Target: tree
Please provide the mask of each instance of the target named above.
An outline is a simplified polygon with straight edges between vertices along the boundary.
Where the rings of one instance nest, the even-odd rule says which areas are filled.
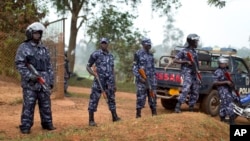
[[[14,59],[15,54],[18,46],[25,38],[25,30],[28,25],[35,21],[39,21],[43,18],[45,17],[47,11],[46,6],[42,6],[41,2],[37,0],[1,0],[0,3],[0,8],[1,6],[0,13],[0,57],[1,55],[0,62],[0,74],[4,75],[5,76],[16,77],[17,73],[15,68]],[[39,2],[39,7],[38,5]]]
[[[163,44],[164,52],[170,52],[174,47],[182,45],[181,46],[184,44],[182,42],[184,34],[183,33],[180,29],[175,27],[173,23],[175,22],[175,21],[172,14],[168,14],[167,19],[166,26],[165,26],[166,28],[164,32],[164,37],[165,37],[163,41]],[[165,55],[169,55],[171,54],[167,54]]]
[[[106,8],[101,11],[102,14],[91,21],[89,21],[90,23],[89,29],[87,32],[89,36],[95,39],[100,39],[102,37],[107,37],[111,40],[110,41],[109,47],[111,51],[115,56],[117,77],[118,80],[125,80],[125,82],[133,80],[133,76],[131,68],[133,63],[134,53],[138,48],[139,50],[140,45],[138,41],[142,36],[137,29],[133,30],[133,23],[132,21],[137,17],[132,15],[127,12],[120,12],[120,11],[116,6],[112,5],[111,4],[107,10]],[[99,49],[100,44],[98,40],[97,40],[96,44]]]
[[[58,12],[62,15],[69,13],[71,14],[71,18],[70,37],[68,47],[69,45],[68,52],[69,61],[71,65],[71,66],[70,70],[73,71],[74,70],[75,58],[75,54],[70,55],[72,54],[70,53],[75,50],[76,44],[77,32],[78,34],[79,29],[83,24],[85,22],[94,17],[95,17],[95,9],[104,6],[104,8],[108,8],[109,7],[104,5],[109,5],[113,2],[122,3],[129,5],[133,8],[136,8],[138,4],[142,2],[141,0],[70,0],[72,1],[66,0],[51,0],[54,6],[55,5]],[[179,0],[151,0],[152,4],[152,9],[153,11],[157,11],[163,14],[168,13],[170,8],[173,6],[177,9],[180,5],[180,4]],[[79,23],[78,22],[78,18],[79,20],[80,18]],[[81,16],[78,15],[81,13]]]
[[[216,7],[222,8],[226,6],[226,1],[222,0],[207,0],[208,5],[211,5],[209,6],[214,5]]]

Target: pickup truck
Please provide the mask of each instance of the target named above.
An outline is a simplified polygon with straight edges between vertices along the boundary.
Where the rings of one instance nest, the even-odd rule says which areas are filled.
[[[213,85],[213,73],[218,66],[217,60],[219,56],[223,56],[229,58],[229,70],[231,74],[232,79],[234,82],[236,90],[237,90],[241,96],[250,92],[250,88],[249,81],[250,74],[248,66],[244,59],[236,55],[237,54],[237,50],[230,48],[222,48],[219,50],[213,50],[209,47],[198,49],[197,48],[199,64],[199,69],[202,78],[201,82],[201,86],[199,90],[199,98],[197,102],[200,111],[212,116],[217,116],[219,112],[219,108],[220,102],[217,91]],[[173,110],[177,102],[177,98],[181,92],[182,86],[182,78],[180,72],[180,64],[173,63],[174,55],[181,49],[174,49],[169,56],[162,56],[160,57],[158,66],[156,67],[157,89],[157,97],[161,99],[161,103],[164,108],[169,110]],[[185,102],[188,103],[188,96]]]

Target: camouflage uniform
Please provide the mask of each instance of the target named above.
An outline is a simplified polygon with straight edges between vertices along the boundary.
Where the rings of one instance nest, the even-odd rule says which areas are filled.
[[[64,79],[64,93],[67,94],[68,85],[68,81],[70,78],[69,63],[69,59],[68,61],[66,54],[65,56],[65,62],[64,67],[65,65]]]
[[[16,54],[15,61],[16,67],[18,70],[21,76],[21,85],[23,89],[23,106],[21,118],[21,123],[20,127],[21,131],[24,130],[30,130],[33,124],[34,117],[34,113],[36,102],[38,99],[38,103],[41,120],[41,124],[43,128],[51,127],[53,126],[52,122],[51,101],[49,96],[44,93],[49,93],[50,96],[50,92],[45,92],[40,84],[36,81],[31,81],[32,73],[27,66],[27,63],[32,64],[38,72],[45,80],[48,85],[52,87],[54,82],[54,77],[51,63],[50,62],[50,57],[49,52],[47,48],[41,44],[36,45],[38,44],[31,42],[33,41],[26,41],[28,42],[23,42],[19,47]]]
[[[182,92],[179,97],[178,100],[178,101],[180,104],[184,103],[186,99],[188,94],[190,94],[189,101],[189,107],[193,107],[196,103],[199,97],[199,91],[200,85],[198,80],[196,76],[195,70],[194,70],[192,65],[185,64],[181,64],[181,74],[183,79],[183,83]],[[191,53],[193,57],[196,62],[197,65],[198,63],[198,57],[196,52],[194,49],[186,48],[176,54],[175,58],[177,59],[181,59],[185,61],[190,61],[188,57],[187,56],[187,52],[189,52]]]
[[[141,75],[140,75],[138,71],[139,69],[143,69],[145,71],[146,75],[150,82],[152,86],[151,87],[155,94],[156,94],[156,83],[157,85],[155,70],[153,54],[152,54],[148,52],[144,49],[139,49],[135,54],[135,58],[133,68],[133,74],[135,75],[136,79],[136,84],[137,90],[136,97],[137,95],[136,105],[136,109],[139,110],[145,107],[146,99],[146,97],[148,97],[148,101],[150,108],[152,111],[152,113],[156,112],[156,96],[152,99],[150,96],[148,88],[146,84],[146,82],[142,82],[141,79],[143,79]]]
[[[105,52],[100,49],[91,54],[91,55],[88,62],[89,66],[92,66],[95,62],[96,70],[97,72],[101,83],[103,88],[107,93],[108,94],[107,96],[108,100],[109,110],[112,111],[116,109],[115,96],[115,85],[114,66],[114,58],[112,54],[110,53]],[[92,87],[90,98],[88,110],[91,112],[96,112],[97,110],[98,103],[101,95],[101,89],[97,80],[98,79],[94,79],[94,81]]]
[[[234,114],[233,110],[233,106],[232,104],[235,98],[230,87],[231,86],[225,85],[218,85],[217,88],[219,94],[220,102],[220,108],[219,113],[220,117],[224,117],[228,116],[232,118],[233,118]],[[227,70],[226,68],[218,68],[214,73],[214,81],[227,81],[227,79],[224,74]]]

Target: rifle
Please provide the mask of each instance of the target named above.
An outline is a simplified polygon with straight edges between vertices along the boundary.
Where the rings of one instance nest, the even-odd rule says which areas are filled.
[[[201,82],[201,74],[199,72],[198,67],[196,63],[193,58],[192,54],[189,52],[187,52],[187,56],[191,62],[195,70],[196,75],[199,82],[200,84]]]
[[[96,78],[101,89],[101,93],[103,96],[107,104],[108,104],[107,94],[106,93],[103,88],[97,73],[96,68],[97,67],[93,66],[93,72],[96,74],[95,77]]]
[[[233,85],[234,86],[233,89],[237,96],[240,98],[240,94],[239,93],[236,89],[234,84],[232,80],[232,78],[229,72],[225,72],[224,74],[225,76]]]
[[[152,89],[152,88],[149,78],[148,80],[145,72],[143,69],[139,69],[139,71],[138,69],[139,73],[142,77],[144,79],[147,81],[148,89],[149,87],[149,92],[152,102],[154,102],[155,95]]]
[[[27,64],[28,68],[30,69],[33,74],[37,76],[37,80],[41,85],[43,89],[43,90],[47,96],[50,96],[50,94],[48,93],[50,90],[49,86],[48,86],[43,77],[41,77],[37,70],[36,70],[32,64]]]

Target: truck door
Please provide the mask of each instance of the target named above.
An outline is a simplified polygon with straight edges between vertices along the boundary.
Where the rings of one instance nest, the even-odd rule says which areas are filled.
[[[241,95],[244,94],[242,95],[249,93],[250,93],[250,89],[249,80],[250,76],[249,74],[249,70],[244,60],[240,58],[235,58],[233,62],[232,71],[234,72],[232,73],[234,76],[234,82],[236,86],[237,89]]]

